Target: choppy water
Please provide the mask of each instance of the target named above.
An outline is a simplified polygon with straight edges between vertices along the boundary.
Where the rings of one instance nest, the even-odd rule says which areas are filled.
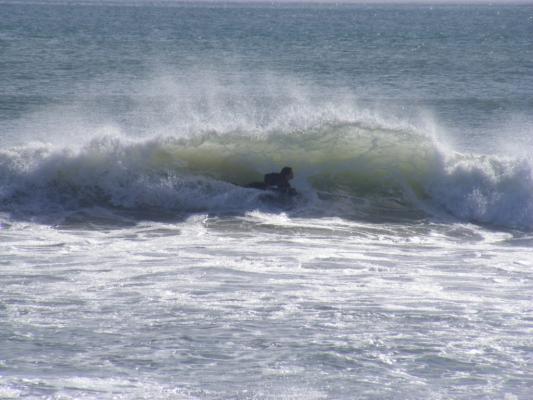
[[[0,385],[0,398],[52,398],[315,399],[328,398],[401,399],[528,399],[533,385],[533,257],[533,182],[531,153],[533,90],[533,8],[529,6],[413,6],[210,4],[34,4],[0,3]],[[240,186],[287,164],[295,169],[298,197],[286,198]]]

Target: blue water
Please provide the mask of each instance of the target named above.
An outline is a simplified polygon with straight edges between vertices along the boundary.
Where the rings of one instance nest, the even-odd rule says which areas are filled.
[[[528,399],[533,380],[532,299],[533,193],[533,5],[352,5],[308,4],[24,2],[0,2],[0,398],[361,399]],[[288,198],[241,187],[285,165],[293,166],[298,197]]]

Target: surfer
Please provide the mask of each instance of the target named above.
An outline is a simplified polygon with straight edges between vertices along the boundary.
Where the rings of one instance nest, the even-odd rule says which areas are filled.
[[[259,189],[263,190],[272,189],[276,190],[280,192],[292,195],[296,194],[295,189],[291,187],[289,181],[293,179],[294,177],[293,171],[291,167],[283,167],[279,173],[272,172],[265,175],[263,182],[253,182],[245,186],[251,188]]]

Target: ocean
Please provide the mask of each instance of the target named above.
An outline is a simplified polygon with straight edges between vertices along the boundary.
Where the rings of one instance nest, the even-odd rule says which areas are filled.
[[[531,399],[533,388],[533,5],[265,3],[127,1],[1,1],[0,6],[0,399]],[[296,197],[244,187],[285,166],[294,168]]]

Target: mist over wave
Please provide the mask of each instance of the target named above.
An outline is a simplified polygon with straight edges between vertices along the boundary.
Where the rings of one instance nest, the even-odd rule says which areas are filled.
[[[292,210],[317,212],[320,208],[343,217],[352,217],[366,213],[382,214],[384,203],[407,211],[418,209],[428,213],[445,211],[462,220],[529,230],[533,228],[533,192],[531,163],[522,159],[460,154],[442,146],[432,133],[432,125],[393,113],[361,107],[353,95],[307,86],[300,82],[268,76],[254,80],[232,79],[226,81],[201,73],[184,80],[164,76],[142,83],[128,94],[135,104],[109,123],[112,105],[99,101],[94,101],[92,112],[103,117],[105,124],[82,124],[83,118],[62,126],[63,119],[57,109],[48,114],[48,120],[57,119],[57,130],[43,141],[43,132],[26,132],[26,138],[38,140],[11,146],[0,151],[0,202],[2,210],[19,214],[97,206],[126,208],[132,210],[155,209],[174,212],[242,212],[263,207],[273,207],[271,196],[240,186],[252,181],[261,180],[264,173],[289,165],[296,169],[295,185],[302,194],[300,201],[290,204]]]

